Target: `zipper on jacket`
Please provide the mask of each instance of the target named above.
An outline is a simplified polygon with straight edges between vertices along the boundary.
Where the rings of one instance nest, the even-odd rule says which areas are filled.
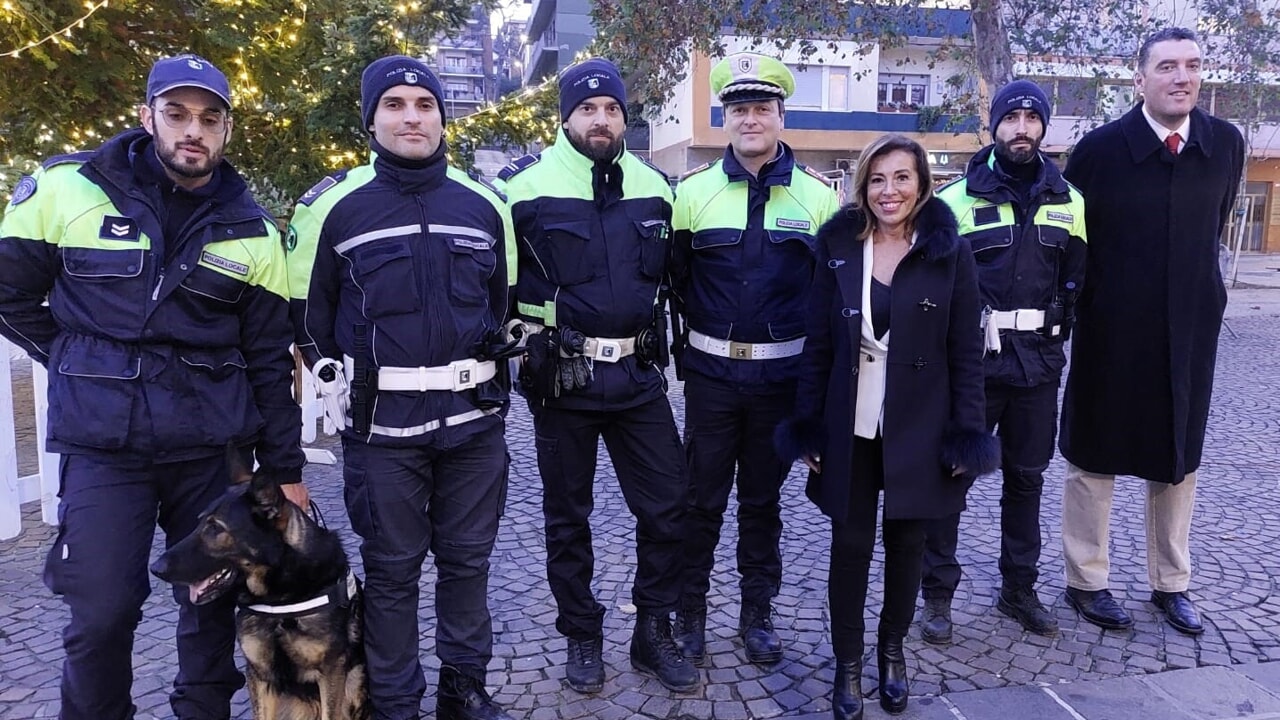
[[[152,301],[157,301],[165,276],[163,267],[158,274],[158,280],[153,291],[151,298]]]

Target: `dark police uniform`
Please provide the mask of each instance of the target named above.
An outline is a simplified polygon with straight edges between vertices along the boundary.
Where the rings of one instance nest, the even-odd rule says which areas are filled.
[[[1064,342],[1069,334],[1074,302],[1084,280],[1086,238],[1083,198],[1046,156],[1039,156],[1040,172],[1024,195],[998,165],[991,145],[970,159],[965,176],[942,188],[937,194],[954,210],[960,233],[970,241],[977,263],[988,350],[985,359],[988,430],[998,428],[1002,449],[1001,551],[999,565],[1005,588],[1030,591],[1038,577],[1037,565],[1041,548],[1039,510],[1044,471],[1052,457],[1056,427],[1057,393],[1065,361]],[[921,594],[926,598],[951,599],[960,578],[960,567],[955,558],[959,515],[940,521],[929,529]]]
[[[779,495],[790,466],[778,457],[771,441],[776,426],[793,412],[796,379],[804,343],[805,306],[814,268],[814,237],[819,227],[839,208],[836,196],[824,180],[795,161],[791,148],[780,141],[778,154],[754,176],[742,167],[730,146],[722,159],[686,174],[678,187],[674,213],[672,287],[686,330],[675,342],[686,393],[685,443],[694,491],[692,495],[687,580],[681,607],[705,609],[715,551],[736,468],[739,509],[738,565],[744,613],[766,611],[781,582]]]
[[[323,180],[300,199],[291,227],[290,277],[298,344],[310,366],[327,359],[342,369],[352,390],[350,414],[343,430],[345,499],[353,528],[361,537],[365,582],[365,622],[371,696],[381,717],[416,717],[426,686],[418,655],[418,597],[422,563],[430,550],[436,563],[436,650],[441,662],[483,682],[492,653],[492,630],[487,598],[489,560],[505,500],[507,456],[503,432],[508,389],[499,363],[485,359],[485,345],[505,320],[516,262],[511,222],[500,195],[446,164],[444,145],[427,162],[405,163],[377,153],[370,164]]]
[[[227,444],[253,448],[263,469],[293,483],[301,477],[300,410],[294,401],[285,258],[274,222],[252,199],[242,178],[224,161],[206,186],[189,193],[168,181],[147,131],[135,128],[111,139],[97,150],[52,159],[32,177],[22,180],[0,227],[0,332],[49,369],[48,450],[62,454],[58,537],[50,551],[44,580],[70,607],[72,619],[64,632],[63,719],[114,720],[131,717],[132,637],[151,587],[146,566],[158,517],[170,546],[194,530],[199,512],[223,493],[230,479],[225,460]],[[225,707],[244,681],[234,665],[233,597],[193,607],[186,588],[174,589],[179,608],[177,638],[179,666],[171,703],[179,718],[202,717]],[[190,217],[180,225],[168,221],[183,202]]]
[[[537,155],[520,158],[501,172],[520,243],[520,272],[517,287],[517,316],[536,327],[573,328],[590,339],[585,348],[593,367],[591,380],[584,389],[563,392],[559,397],[531,394],[540,473],[543,481],[549,581],[558,606],[557,629],[568,638],[584,640],[601,636],[604,608],[592,595],[593,559],[590,523],[598,441],[603,434],[627,503],[637,520],[637,568],[632,600],[642,613],[669,614],[677,605],[683,567],[684,517],[688,488],[683,455],[661,368],[633,352],[637,336],[654,326],[657,295],[667,265],[672,194],[664,174],[625,150],[607,171],[573,148],[562,129],[556,143]]]

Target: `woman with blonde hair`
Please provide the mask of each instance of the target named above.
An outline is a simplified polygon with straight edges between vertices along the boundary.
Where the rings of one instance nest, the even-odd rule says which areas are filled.
[[[865,626],[864,610],[875,537],[878,498],[883,489],[884,598],[877,643],[879,702],[888,713],[899,714],[907,708],[909,685],[903,648],[920,583],[926,521],[961,512],[971,480],[999,464],[998,440],[985,430],[980,312],[975,260],[947,205],[933,196],[927,154],[919,144],[901,135],[885,135],[863,149],[854,180],[855,199],[818,231],[819,261],[810,302],[808,334],[799,383],[796,415],[778,429],[777,445],[784,458],[802,458],[810,468],[806,494],[832,521],[829,598],[836,668],[832,702],[835,720],[862,719],[860,678]]]

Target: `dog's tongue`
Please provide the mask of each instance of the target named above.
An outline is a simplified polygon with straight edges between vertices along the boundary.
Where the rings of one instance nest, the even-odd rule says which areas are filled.
[[[197,603],[200,596],[212,583],[212,577],[203,580],[196,584],[189,587],[189,596],[190,600],[193,604]]]

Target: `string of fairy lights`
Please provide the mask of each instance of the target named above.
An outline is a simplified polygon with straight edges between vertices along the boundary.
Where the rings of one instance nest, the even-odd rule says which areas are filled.
[[[69,40],[73,35],[73,30],[84,27],[84,23],[98,11],[108,6],[110,0],[101,0],[97,2],[85,2],[87,12],[58,31],[49,34],[42,38],[30,41],[20,47],[0,53],[0,57],[9,57],[18,58],[22,53],[51,42],[61,42]],[[4,0],[0,5],[0,9],[9,12],[17,12],[11,0]]]
[[[228,26],[251,37],[228,61],[236,107],[253,109],[271,127],[288,129],[321,101],[323,94],[315,78],[306,72],[284,79],[277,68],[275,76],[292,91],[291,108],[282,104],[279,97],[269,98],[254,70],[274,65],[269,54],[294,48],[302,41],[307,23],[307,3],[300,0],[278,22],[255,26],[240,12]],[[489,104],[468,115],[450,119],[446,126],[451,146],[474,149],[496,137],[547,144],[553,141],[560,122],[554,104],[555,77]],[[86,124],[57,129],[43,125],[35,141],[41,145],[55,144],[62,134],[61,150],[67,153],[103,139],[130,126],[134,119],[128,110],[113,116],[85,119]],[[51,43],[74,51],[74,35],[95,13],[107,7],[112,0],[84,0],[85,13],[54,32],[0,54],[0,58],[18,58],[33,49]],[[406,35],[401,25],[423,10],[423,3],[414,1],[393,5],[397,18],[378,21],[376,30],[403,47]],[[360,160],[365,150],[344,148],[333,142],[307,148],[286,148],[290,152],[308,151],[317,153],[332,168],[348,166]],[[324,66],[324,72],[337,74],[340,82],[356,82],[359,72],[337,62]],[[19,16],[24,12],[10,0],[0,0],[0,18],[6,13]],[[148,65],[162,54],[157,50],[141,49],[143,62]],[[354,56],[357,49],[349,42],[336,48],[340,55]],[[241,134],[241,142],[254,144],[253,134]]]

